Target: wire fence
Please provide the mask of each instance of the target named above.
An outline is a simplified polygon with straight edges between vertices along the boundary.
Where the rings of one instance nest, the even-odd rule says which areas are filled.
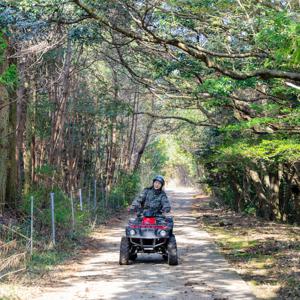
[[[47,198],[42,200],[34,195],[30,195],[25,207],[26,213],[17,224],[0,222],[0,280],[8,276],[22,271],[26,269],[26,260],[31,257],[34,253],[55,247],[65,240],[66,236],[71,236],[85,228],[92,228],[106,218],[110,214],[126,205],[125,193],[122,195],[108,195],[102,187],[101,183],[94,180],[91,184],[71,191],[67,194],[57,191],[50,192]]]

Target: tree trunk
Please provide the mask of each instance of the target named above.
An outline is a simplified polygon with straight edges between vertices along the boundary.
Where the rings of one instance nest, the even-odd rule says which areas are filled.
[[[72,51],[71,39],[68,38],[65,61],[63,69],[62,86],[62,96],[60,101],[59,99],[58,107],[53,128],[52,129],[51,141],[50,162],[53,165],[58,165],[60,161],[63,142],[64,127],[66,119],[66,110],[67,102],[69,94],[70,82],[70,71]]]
[[[16,143],[16,149],[18,177],[18,197],[20,198],[21,196],[25,180],[24,154],[25,152],[25,140],[24,142],[26,127],[27,108],[28,100],[28,91],[27,89],[28,83],[26,78],[25,69],[26,66],[24,61],[19,62],[19,77],[20,79],[19,88],[17,92],[18,97],[17,108],[17,120]]]
[[[16,131],[17,117],[16,113],[17,109],[17,105],[16,101],[17,97],[16,88],[12,87],[13,88],[8,89],[8,94],[10,103],[9,106],[9,124],[8,133],[9,131],[8,138],[8,160],[7,177],[6,194],[6,198],[5,200],[8,206],[16,208],[17,206],[17,183],[18,185],[17,176],[17,171],[16,148]],[[12,57],[14,50],[10,45],[8,40],[8,56]],[[16,59],[8,59],[9,64],[16,64]]]
[[[117,139],[116,126],[116,120],[113,120],[112,122],[110,136],[109,156],[108,164],[107,177],[106,189],[108,194],[109,194],[112,188],[114,176],[116,165],[116,157],[117,153],[116,144]]]
[[[9,97],[7,89],[3,84],[0,84],[0,214],[3,212],[6,201],[6,191],[8,167],[8,151],[9,147],[8,143],[9,123]],[[0,75],[7,69],[8,65],[7,55],[7,51],[4,49],[3,57],[3,61],[0,61]]]
[[[259,200],[259,204],[258,215],[266,219],[270,220],[274,220],[275,217],[274,212],[274,208],[270,202],[270,198],[262,181],[257,171],[253,170],[248,170],[248,173],[251,179],[256,190],[256,194]]]
[[[130,168],[132,157],[133,152],[135,144],[136,133],[137,123],[137,115],[134,113],[137,112],[138,98],[137,90],[134,95],[134,99],[133,106],[134,112],[131,119],[130,133],[129,134],[128,144],[126,157],[125,170],[129,172]]]
[[[146,132],[141,146],[138,152],[137,157],[133,170],[135,173],[138,170],[142,156],[144,152],[148,142],[150,134],[153,124],[155,120],[156,119],[152,118],[148,125],[146,129]]]
[[[134,118],[133,136],[132,139],[131,150],[129,156],[129,168],[130,170],[132,163],[133,165],[133,154],[136,147],[137,131],[138,119],[138,115],[136,114],[135,113]],[[135,107],[134,111],[137,112],[139,109],[139,95],[137,91]]]

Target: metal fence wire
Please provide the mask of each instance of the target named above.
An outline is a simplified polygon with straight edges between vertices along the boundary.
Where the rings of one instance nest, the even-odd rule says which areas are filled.
[[[55,192],[51,192],[45,200],[45,207],[40,207],[38,202],[32,194],[29,198],[29,212],[22,220],[21,225],[5,224],[0,221],[0,280],[5,277],[26,269],[26,258],[31,257],[34,252],[43,251],[50,246],[53,247],[62,241],[66,235],[74,234],[77,230],[81,230],[83,226],[94,226],[108,215],[126,205],[125,196],[115,195],[109,195],[108,197],[102,187],[101,183],[94,180],[91,184],[71,191],[63,196]],[[63,221],[71,226],[62,227]]]

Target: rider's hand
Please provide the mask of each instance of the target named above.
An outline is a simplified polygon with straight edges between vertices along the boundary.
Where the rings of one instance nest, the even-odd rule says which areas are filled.
[[[128,213],[134,213],[135,212],[135,208],[131,207],[130,207],[127,209]]]

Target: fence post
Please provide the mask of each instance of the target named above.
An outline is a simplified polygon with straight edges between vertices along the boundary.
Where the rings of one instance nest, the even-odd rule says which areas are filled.
[[[81,211],[83,210],[82,194],[82,190],[80,187],[79,192],[80,207]]]
[[[90,206],[91,194],[91,187],[89,183],[88,193],[88,197],[87,201],[88,203],[88,210],[90,210]]]
[[[97,191],[97,185],[96,187],[97,182],[98,181],[94,180],[94,209],[96,209],[97,203],[97,197],[96,199],[97,195],[97,193],[96,195]]]
[[[31,198],[31,226],[30,241],[30,254],[32,257],[33,251],[33,201],[34,199],[32,195]]]
[[[54,246],[55,244],[55,222],[54,205],[54,193],[52,192],[50,193],[51,201],[51,213],[52,229],[52,242]]]
[[[73,193],[72,190],[70,194],[71,206],[72,222],[72,229],[74,232],[75,227],[75,223],[74,210],[73,195]]]

